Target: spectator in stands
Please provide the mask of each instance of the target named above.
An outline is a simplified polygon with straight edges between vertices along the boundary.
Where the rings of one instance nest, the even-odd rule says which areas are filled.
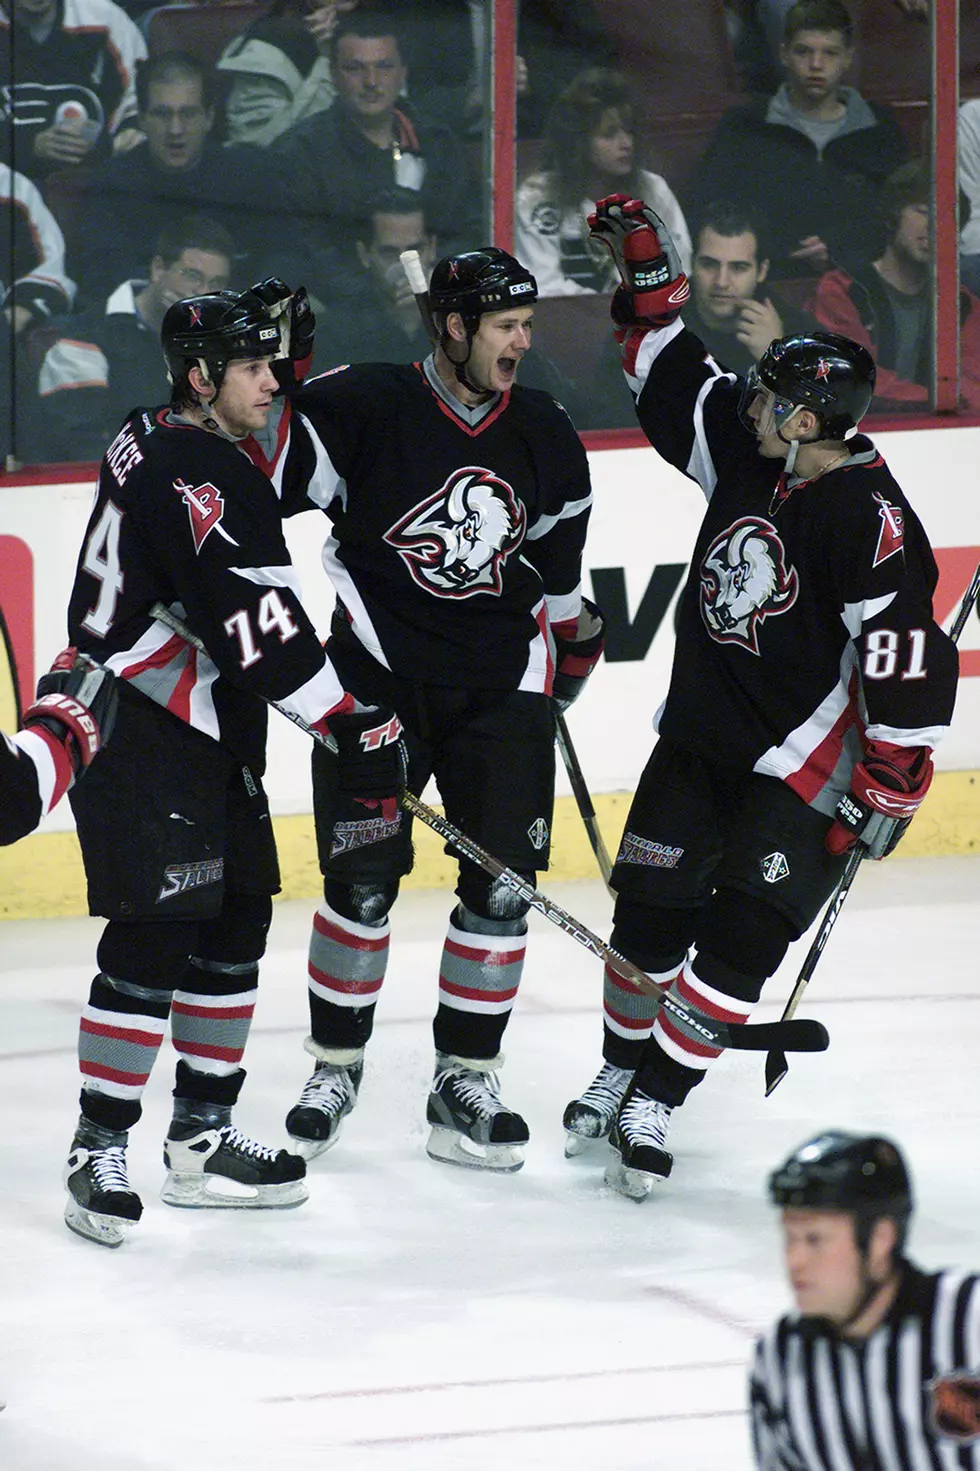
[[[961,221],[960,260],[962,282],[975,294],[980,296],[980,97],[965,102],[959,111],[958,128],[958,156],[960,188],[967,201],[967,218]]]
[[[328,108],[337,96],[330,67],[330,43],[340,18],[358,5],[358,0],[282,0],[227,46],[216,66],[230,81],[224,104],[227,142],[266,146],[292,125]]]
[[[875,409],[928,408],[932,375],[931,192],[928,174],[920,164],[912,162],[896,170],[882,190],[881,207],[887,243],[879,256],[851,274],[839,269],[828,272],[819,280],[813,305],[822,326],[853,339],[869,349],[877,361]],[[964,287],[960,293],[960,340],[961,402],[973,412],[980,411],[980,300]]]
[[[840,0],[797,0],[787,15],[780,53],[786,79],[775,95],[732,110],[721,121],[698,171],[694,189],[697,214],[712,198],[735,197],[751,211],[767,214],[773,224],[772,274],[793,277],[865,257],[880,247],[875,224],[875,190],[908,155],[908,146],[898,123],[886,108],[868,102],[853,88],[840,84],[855,54],[851,16]]]
[[[621,74],[606,68],[590,68],[581,72],[562,93],[548,120],[542,169],[522,182],[517,193],[515,231],[517,249],[522,262],[535,274],[541,297],[613,291],[619,280],[609,252],[591,244],[586,219],[598,198],[617,192],[644,199],[663,218],[676,242],[684,271],[690,271],[690,237],[681,208],[663,177],[638,167],[635,151],[634,116],[629,84]]]
[[[68,254],[80,285],[90,303],[101,299],[121,282],[144,272],[160,233],[177,218],[204,211],[227,229],[237,245],[236,266],[254,276],[266,273],[267,253],[275,254],[283,223],[273,214],[265,151],[246,145],[223,148],[211,138],[214,116],[214,72],[192,55],[174,52],[154,57],[137,68],[137,86],[140,124],[147,139],[125,156],[112,159],[93,175],[77,232],[77,247]]]
[[[125,280],[104,301],[61,323],[61,335],[50,346],[42,362],[38,382],[37,442],[40,459],[99,461],[125,417],[136,406],[151,407],[166,401],[169,394],[166,367],[160,345],[160,330],[167,308],[181,298],[225,290],[229,285],[234,247],[228,232],[204,216],[188,216],[165,229],[157,241],[147,279]]]
[[[147,54],[144,40],[132,19],[112,0],[14,0],[10,13],[0,7],[0,72],[11,130],[3,129],[6,161],[39,182],[53,170],[95,163],[112,152],[124,152],[139,142],[135,114],[134,71],[136,63]]]
[[[796,0],[724,0],[727,21],[737,66],[745,91],[771,92],[779,85],[780,65],[780,48],[783,38],[786,17]],[[895,6],[913,21],[928,22],[930,15],[930,0],[878,0],[878,7]],[[910,45],[923,44],[923,36],[910,36]]]
[[[767,225],[761,216],[750,216],[741,205],[719,200],[708,207],[696,230],[691,275],[691,299],[682,314],[685,327],[696,333],[715,360],[731,371],[742,373],[756,363],[774,339],[792,333],[812,331],[817,324],[812,316],[768,285],[769,257]]]
[[[279,184],[282,210],[293,211],[307,264],[302,273],[312,294],[328,300],[339,261],[352,255],[352,242],[375,197],[396,185],[416,191],[428,222],[441,234],[444,253],[479,244],[480,227],[479,193],[460,143],[445,123],[429,119],[401,96],[408,78],[392,16],[360,7],[346,15],[334,33],[331,46],[332,75],[339,94],[330,108],[290,128],[267,151]]]
[[[7,321],[15,334],[71,310],[76,287],[65,273],[64,242],[61,230],[36,187],[28,178],[0,163],[0,298]]]

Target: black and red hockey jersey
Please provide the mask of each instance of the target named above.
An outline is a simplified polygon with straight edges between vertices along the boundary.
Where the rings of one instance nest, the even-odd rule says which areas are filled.
[[[736,415],[741,382],[715,365],[699,340],[679,322],[628,341],[624,361],[642,429],[662,456],[699,484],[709,500],[680,604],[677,644],[669,691],[657,723],[661,734],[728,766],[775,776],[819,810],[832,813],[868,738],[910,747],[937,745],[951,720],[957,681],[956,648],[933,619],[932,600],[938,570],[922,526],[873,443],[859,434],[848,441],[850,457],[809,482],[783,474],[783,462],[760,457],[754,436]]]
[[[300,602],[298,579],[283,538],[280,506],[273,486],[232,441],[171,418],[167,409],[133,411],[103,458],[95,504],[84,537],[69,608],[70,640],[149,698],[229,748],[258,775],[263,769],[266,710],[260,700],[273,700],[312,726],[345,695]],[[186,621],[214,658],[197,651],[150,614],[157,600]]]
[[[285,515],[319,505],[334,523],[323,552],[324,565],[360,643],[379,662],[405,678],[433,684],[550,692],[554,664],[549,625],[577,617],[581,603],[581,558],[592,500],[586,454],[566,414],[548,394],[521,386],[468,410],[439,381],[430,357],[423,365],[355,365],[320,376],[293,393],[288,452],[267,467],[281,492]]]

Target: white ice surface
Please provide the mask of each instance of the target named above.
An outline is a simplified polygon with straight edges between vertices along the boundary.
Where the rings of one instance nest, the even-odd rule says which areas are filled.
[[[560,1119],[566,1101],[590,1080],[599,1062],[600,965],[556,929],[535,917],[522,995],[505,1041],[504,1096],[527,1116],[532,1139],[522,1172],[495,1178],[430,1162],[423,1151],[435,981],[450,896],[406,893],[394,913],[391,965],[358,1105],[335,1149],[311,1167],[311,1200],[297,1211],[179,1212],[158,1201],[174,1054],[165,1044],[129,1151],[132,1181],[145,1198],[144,1220],[121,1249],[111,1252],[73,1237],[62,1223],[61,1171],[76,1114],[76,1020],[90,980],[100,921],[0,923],[0,1398],[0,1466],[5,1471],[197,1471],[206,1468],[328,1468],[332,1471],[533,1471],[743,1471],[750,1466],[744,1406],[745,1364],[755,1332],[786,1304],[774,1217],[763,1196],[766,1171],[808,1134],[829,1125],[891,1131],[908,1151],[920,1199],[911,1249],[926,1264],[980,1265],[980,1093],[976,1061],[980,1011],[980,858],[871,864],[860,874],[800,1012],[824,1019],[833,1037],[829,1054],[792,1058],[790,1075],[769,1102],[763,1099],[761,1056],[727,1054],[674,1120],[674,1177],[642,1206],[614,1196],[601,1184],[602,1156],[565,1162]],[[282,1120],[306,1076],[305,950],[311,905],[277,907],[237,1122],[265,1143],[285,1142]],[[554,898],[605,935],[610,903],[597,883],[555,886]],[[775,1019],[804,957],[802,943],[770,985],[758,1019]]]

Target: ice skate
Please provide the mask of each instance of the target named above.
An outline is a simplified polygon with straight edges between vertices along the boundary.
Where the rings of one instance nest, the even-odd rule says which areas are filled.
[[[164,1146],[164,1160],[168,1173],[161,1192],[162,1199],[170,1205],[189,1208],[277,1209],[298,1206],[309,1197],[304,1178],[306,1167],[303,1159],[286,1151],[263,1147],[243,1134],[231,1123],[216,1126],[198,1126],[185,1138],[168,1137]]]
[[[499,1082],[490,1062],[462,1059],[437,1053],[435,1074],[427,1106],[427,1120],[432,1127],[425,1149],[430,1158],[470,1168],[514,1172],[522,1167],[529,1133],[524,1119],[500,1101]]]
[[[83,1144],[75,1138],[64,1172],[64,1182],[69,1194],[64,1220],[72,1231],[82,1237],[111,1248],[120,1246],[131,1228],[142,1216],[142,1201],[129,1185],[124,1145],[99,1148]]]
[[[627,1092],[611,1130],[610,1143],[615,1153],[605,1171],[605,1183],[622,1195],[635,1200],[642,1200],[649,1194],[655,1182],[668,1177],[672,1171],[673,1157],[664,1147],[671,1118],[671,1108],[645,1094],[639,1088]]]
[[[342,1065],[321,1061],[304,1087],[298,1102],[286,1116],[286,1128],[298,1155],[309,1161],[336,1144],[342,1121],[355,1107],[363,1071],[363,1060]]]
[[[633,1076],[633,1070],[620,1068],[608,1062],[604,1062],[599,1074],[579,1097],[569,1102],[563,1114],[563,1125],[566,1132],[565,1157],[570,1158],[583,1152],[592,1143],[606,1139],[627,1088]]]

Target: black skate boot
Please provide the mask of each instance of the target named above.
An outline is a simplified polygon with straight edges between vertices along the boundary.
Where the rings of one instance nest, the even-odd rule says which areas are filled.
[[[363,1071],[363,1049],[355,1055],[352,1049],[350,1056],[356,1060],[343,1063],[318,1060],[316,1069],[305,1085],[297,1103],[286,1116],[286,1129],[299,1155],[308,1160],[317,1157],[336,1143],[342,1121],[353,1109],[356,1103]]]
[[[633,1069],[619,1068],[605,1061],[598,1075],[582,1094],[567,1105],[563,1117],[563,1125],[566,1132],[565,1157],[570,1158],[585,1151],[591,1142],[606,1139],[618,1109],[633,1075]]]
[[[255,1209],[296,1207],[308,1199],[305,1160],[287,1151],[265,1148],[241,1133],[228,1119],[228,1109],[215,1109],[210,1118],[181,1108],[179,1098],[164,1147],[164,1163],[169,1171],[160,1195],[165,1202],[178,1207]]]
[[[523,1118],[503,1104],[499,1097],[499,1082],[492,1065],[501,1058],[487,1061],[460,1058],[437,1052],[434,1078],[427,1105],[427,1120],[432,1127],[425,1151],[433,1159],[472,1168],[514,1172],[522,1167],[529,1131]]]
[[[142,1202],[128,1182],[125,1153],[127,1133],[114,1133],[81,1119],[64,1171],[64,1181],[69,1196],[65,1211],[65,1223],[77,1235],[111,1248],[120,1246],[129,1230],[142,1216]]]
[[[672,1171],[673,1157],[664,1147],[670,1123],[671,1108],[641,1091],[635,1084],[628,1088],[610,1133],[610,1142],[615,1154],[605,1170],[605,1183],[630,1199],[642,1200],[649,1194],[655,1181],[667,1178]]]

